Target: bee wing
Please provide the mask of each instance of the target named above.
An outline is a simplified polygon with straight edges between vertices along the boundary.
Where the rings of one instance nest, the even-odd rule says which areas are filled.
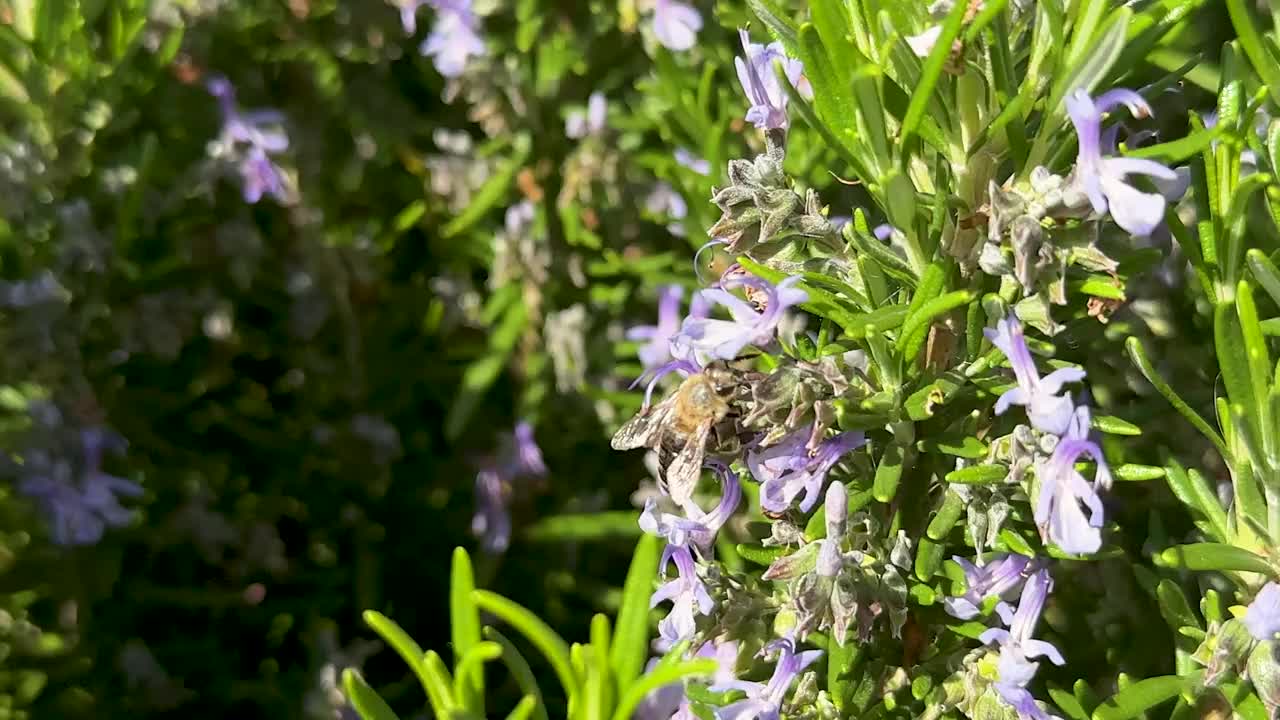
[[[704,423],[698,427],[695,433],[689,437],[688,441],[668,466],[665,472],[667,491],[676,503],[682,505],[691,501],[702,471],[705,454],[705,446],[711,432],[711,423]]]
[[[641,412],[627,422],[616,432],[611,441],[611,447],[616,450],[628,450],[643,447],[656,447],[660,439],[662,431],[671,410],[673,399],[667,399],[647,412]]]

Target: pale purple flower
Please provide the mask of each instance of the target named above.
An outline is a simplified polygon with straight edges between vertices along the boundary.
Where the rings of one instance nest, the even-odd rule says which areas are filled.
[[[976,566],[963,557],[952,558],[964,570],[966,587],[965,595],[945,598],[944,605],[949,615],[964,620],[970,620],[978,616],[985,601],[993,596],[1002,600],[997,606],[997,611],[1008,606],[1007,600],[1024,584],[1026,571],[1034,566],[1032,559],[1020,554],[1009,554]]]
[[[680,713],[687,702],[683,682],[673,682],[659,687],[648,694],[637,707],[632,716],[632,720],[684,720]],[[662,659],[658,657],[652,657],[646,664],[644,675],[648,675],[656,668]]]
[[[818,575],[825,578],[835,578],[844,566],[845,560],[840,545],[845,535],[848,506],[848,498],[846,489],[842,482],[836,481],[829,485],[824,499],[826,536],[818,541],[819,547],[816,569]],[[769,571],[764,576],[769,577]]]
[[[392,3],[399,11],[402,24],[405,34],[411,36],[416,33],[416,13],[422,6],[431,4],[431,0],[392,0]]]
[[[524,233],[534,224],[536,217],[536,208],[530,200],[523,200],[511,206],[504,212],[504,226],[509,237],[517,237]]]
[[[509,546],[511,534],[511,519],[508,504],[511,493],[509,482],[503,478],[496,468],[485,468],[477,473],[475,482],[476,510],[472,518],[471,529],[474,536],[479,537],[482,548],[487,552],[493,554],[503,553]]]
[[[702,555],[707,556],[718,531],[731,517],[741,500],[741,486],[737,475],[726,465],[717,461],[712,461],[708,464],[716,474],[722,489],[720,501],[711,512],[705,511],[691,500],[683,505],[684,516],[658,511],[656,498],[648,498],[639,520],[640,527],[647,533],[665,538],[670,545],[695,548]]]
[[[273,110],[240,111],[236,105],[234,88],[224,76],[214,76],[207,83],[207,89],[218,101],[223,117],[222,140],[227,147],[237,154],[243,196],[248,203],[255,203],[268,194],[284,204],[289,201],[288,189],[282,172],[272,159],[270,155],[281,153],[289,147],[289,139],[281,128],[284,118],[280,112]]]
[[[1248,606],[1242,621],[1252,636],[1259,641],[1271,641],[1280,630],[1280,585],[1274,582],[1268,582]]]
[[[646,344],[640,347],[637,352],[640,360],[646,371],[657,367],[671,360],[670,341],[679,331],[681,322],[680,307],[684,289],[677,285],[669,285],[660,290],[658,304],[658,318],[656,326],[638,326],[628,329],[625,336],[629,341],[648,340]]]
[[[650,608],[667,601],[672,602],[672,608],[666,617],[659,622],[659,635],[665,641],[672,644],[691,638],[696,631],[695,614],[709,615],[714,608],[715,604],[697,573],[693,555],[688,547],[668,544],[664,550],[661,561],[664,576],[670,562],[674,559],[678,572],[677,578],[666,582],[653,593],[650,600]]]
[[[778,652],[773,675],[767,683],[737,680],[716,683],[711,686],[712,691],[742,690],[747,694],[746,698],[715,710],[718,720],[778,720],[785,697],[792,683],[805,668],[821,657],[823,651],[813,650],[796,653],[793,640],[789,637],[769,642],[761,652]]]
[[[662,45],[673,51],[687,51],[695,44],[698,31],[702,28],[703,22],[701,15],[689,4],[675,0],[656,0],[652,19],[654,34]]]
[[[646,199],[646,209],[651,213],[657,215],[666,215],[677,220],[685,219],[688,209],[687,204],[683,197],[669,183],[659,181]]]
[[[589,96],[586,110],[574,110],[569,113],[566,119],[566,135],[573,139],[580,139],[592,135],[598,135],[605,129],[607,117],[607,104],[605,96],[599,92],[594,92]]]
[[[1126,182],[1127,175],[1143,175],[1168,182],[1175,182],[1179,178],[1174,171],[1152,160],[1139,158],[1102,157],[1101,122],[1104,113],[1121,104],[1126,105],[1134,117],[1146,117],[1152,114],[1151,108],[1140,95],[1128,89],[1113,89],[1093,99],[1082,89],[1077,89],[1066,100],[1067,111],[1078,135],[1079,151],[1074,175],[1096,212],[1102,214],[1109,211],[1116,224],[1133,235],[1147,236],[1163,219],[1166,200],[1165,195],[1140,191]]]
[[[1070,553],[1088,553],[1096,551],[1101,545],[1100,529],[1103,524],[1103,507],[1097,490],[1110,488],[1112,479],[1107,464],[1099,446],[1089,439],[1090,412],[1087,406],[1080,406],[1075,411],[1066,432],[1059,440],[1048,460],[1037,463],[1036,472],[1039,483],[1039,493],[1034,514],[1036,523],[1048,537],[1064,551]],[[1075,468],[1075,463],[1084,454],[1096,461],[1095,479],[1091,485]],[[1089,518],[1085,517],[1082,504],[1089,510]]]
[[[66,300],[71,296],[69,292],[51,271],[44,269],[30,279],[12,282],[0,281],[0,307],[13,308],[26,308]]]
[[[517,470],[520,474],[539,476],[545,475],[547,471],[540,449],[536,442],[532,426],[526,421],[522,420],[517,423],[513,432],[514,451]]]
[[[472,519],[472,533],[480,539],[481,547],[488,553],[502,553],[509,547],[512,529],[509,505],[517,481],[523,478],[534,478],[546,475],[547,469],[534,436],[532,427],[527,421],[519,421],[509,436],[503,440],[497,457],[489,459],[476,475],[475,485],[476,509]]]
[[[1052,581],[1047,570],[1042,569],[1033,574],[1024,585],[1017,610],[1013,611],[1005,605],[1000,615],[1010,628],[991,628],[980,634],[980,641],[986,644],[999,644],[998,678],[994,686],[1003,699],[1016,709],[1021,717],[1037,720],[1045,720],[1049,717],[1035,702],[1027,687],[1034,678],[1039,666],[1032,658],[1046,657],[1055,664],[1063,665],[1065,661],[1059,650],[1051,643],[1033,638],[1032,634],[1043,610],[1048,595],[1052,588]]]
[[[734,58],[739,81],[751,105],[745,118],[759,129],[786,129],[789,124],[787,109],[789,97],[785,88],[781,86],[774,70],[774,61],[782,62],[785,75],[792,85],[806,97],[811,96],[812,90],[807,80],[803,75],[803,65],[799,60],[787,57],[781,43],[775,42],[765,45],[752,43],[746,30],[741,28],[739,32],[745,56]]]
[[[827,473],[846,454],[864,444],[865,440],[863,433],[856,431],[844,432],[820,442],[812,452],[809,448],[812,438],[812,427],[797,430],[785,436],[777,443],[761,450],[753,448],[747,453],[747,464],[753,477],[761,483],[760,500],[762,509],[775,513],[787,510],[799,495],[804,494],[799,504],[800,511],[808,512],[819,498]]]
[[[83,455],[80,461],[81,471],[78,477],[71,461],[55,457],[45,449],[26,453],[23,466],[24,476],[17,484],[18,491],[35,501],[49,518],[51,540],[60,545],[81,546],[97,544],[106,529],[125,526],[133,519],[133,513],[121,505],[117,496],[136,497],[142,495],[143,490],[137,483],[102,472],[100,468],[103,451],[122,452],[126,446],[124,440],[108,431],[91,427],[79,433]]]
[[[707,160],[695,155],[684,147],[678,147],[673,154],[678,164],[701,175],[709,175],[710,171],[710,164]]]
[[[683,682],[676,682],[661,687],[651,693],[640,705],[633,716],[634,720],[697,720],[698,716],[694,713],[690,702],[685,695]],[[717,668],[712,677],[712,683],[721,683],[730,682],[736,679],[735,668],[739,651],[739,644],[735,641],[709,641],[704,643],[692,657],[696,658],[716,660]],[[646,674],[653,671],[661,659],[656,657],[651,659],[646,666]]]
[[[673,343],[692,351],[696,356],[732,360],[748,345],[764,346],[770,343],[787,309],[807,301],[807,292],[793,288],[801,280],[799,276],[788,277],[775,286],[761,279],[744,275],[724,281],[720,287],[700,291],[703,298],[728,309],[732,320],[690,317],[684,321],[681,331]],[[757,311],[752,305],[728,292],[729,287],[747,286],[766,294],[763,312]]]
[[[283,201],[288,197],[283,176],[279,169],[271,160],[262,147],[255,145],[249,148],[239,167],[242,180],[243,196],[248,203],[257,203],[265,193]]]
[[[479,20],[472,8],[472,0],[428,0],[438,14],[431,32],[421,45],[420,50],[423,55],[431,57],[438,72],[444,77],[453,78],[461,75],[469,58],[486,55],[486,49],[483,39],[478,33]]]
[[[1080,368],[1062,368],[1054,371],[1042,379],[1039,375],[1032,356],[1027,346],[1022,326],[1015,314],[1011,313],[998,322],[995,329],[988,328],[984,331],[987,338],[1006,355],[1017,380],[1017,386],[1001,395],[995,406],[996,414],[1002,414],[1013,404],[1025,406],[1032,426],[1039,430],[1057,435],[1063,435],[1071,421],[1074,406],[1069,395],[1059,395],[1065,383],[1081,381],[1086,373]]]

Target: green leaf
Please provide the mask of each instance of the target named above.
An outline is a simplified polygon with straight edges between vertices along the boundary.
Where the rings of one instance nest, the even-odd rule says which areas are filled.
[[[1091,427],[1103,433],[1124,436],[1138,436],[1142,434],[1141,428],[1125,420],[1113,416],[1099,415],[1094,415],[1091,421]]]
[[[712,675],[718,667],[716,661],[709,659],[699,659],[656,667],[624,692],[612,716],[612,720],[629,720],[636,708],[650,692],[666,685],[691,677]]]
[[[1237,302],[1226,300],[1214,307],[1214,338],[1219,367],[1231,406],[1240,408],[1244,426],[1238,430],[1248,436],[1257,437],[1263,429],[1263,420],[1261,410],[1265,396],[1266,379],[1268,368],[1262,368],[1262,378],[1257,378],[1254,365],[1251,361],[1249,347],[1246,343],[1244,331],[1237,308]],[[1255,330],[1259,336],[1255,342],[1264,343],[1256,326],[1256,313],[1254,317]],[[1259,398],[1256,382],[1261,382],[1263,395]],[[1264,517],[1265,513],[1253,513],[1256,518]],[[1245,511],[1251,508],[1241,507]]]
[[[1167,165],[1176,165],[1202,152],[1212,144],[1223,132],[1224,125],[1219,125],[1212,128],[1199,130],[1177,140],[1147,146],[1124,152],[1126,157],[1130,157],[1152,159]]]
[[[900,332],[896,347],[906,361],[912,361],[920,351],[927,333],[921,332],[938,317],[973,301],[974,293],[967,290],[958,290],[943,295],[927,302],[915,313],[907,317]]]
[[[1123,481],[1147,481],[1161,478],[1165,476],[1165,471],[1164,467],[1136,464],[1123,464],[1112,469],[1112,474],[1115,479]]]
[[[1166,566],[1201,571],[1211,570],[1253,572],[1275,577],[1277,572],[1264,558],[1243,548],[1222,543],[1195,543],[1167,548],[1158,555],[1159,560]]]
[[[1123,51],[1127,36],[1128,21],[1132,14],[1130,8],[1119,8],[1111,13],[1110,18],[1104,29],[1099,32],[1087,51],[1080,53],[1075,63],[1061,73],[1044,107],[1045,115],[1026,165],[1031,166],[1042,163],[1052,136],[1066,117],[1064,99],[1070,93],[1079,88],[1091,94],[1108,75]]]
[[[742,558],[755,564],[768,567],[774,560],[787,554],[787,548],[783,547],[767,547],[756,545],[739,544],[735,546],[737,551]]]
[[[1246,362],[1256,404],[1250,409],[1259,434],[1268,448],[1274,444],[1273,421],[1267,400],[1270,390],[1271,359],[1260,324],[1251,286],[1242,279],[1237,285],[1236,300],[1237,317],[1244,346]]]
[[[1072,4],[1076,10],[1072,30],[1072,41],[1065,56],[1065,65],[1070,66],[1079,62],[1083,57],[1089,43],[1093,39],[1096,29],[1101,21],[1107,5],[1107,0],[1081,0]]]
[[[418,678],[424,689],[430,692],[429,687],[431,680],[428,676],[423,651],[419,645],[393,621],[380,613],[368,609],[362,616],[367,625],[372,629],[398,653]]]
[[[856,642],[846,642],[843,646],[833,642],[828,646],[827,669],[827,690],[837,710],[843,710],[847,703],[849,694],[852,690],[850,680],[862,653],[862,646]]]
[[[457,672],[457,697],[462,707],[484,715],[484,679],[483,668],[479,665],[463,673],[459,659],[466,657],[481,641],[481,628],[479,614],[471,595],[475,584],[471,561],[465,549],[457,546],[453,553],[450,590],[450,631]]]
[[[849,134],[849,142],[856,145],[858,128],[852,124],[855,117],[860,118],[865,137],[877,159],[877,167],[883,166],[889,159],[889,141],[882,109],[883,105],[876,88],[880,70],[869,62],[854,42],[850,12],[859,12],[841,0],[814,0],[810,5],[810,12],[814,26],[829,57],[837,93],[829,96],[830,108],[837,116],[837,132]],[[854,96],[847,94],[851,83]],[[821,96],[814,85],[816,98]],[[804,33],[802,29],[800,41],[804,42]]]
[[[356,671],[350,668],[345,668],[342,673],[342,680],[346,697],[363,720],[399,720],[397,716],[385,702],[363,679]]]
[[[1166,468],[1166,480],[1171,490],[1181,502],[1204,518],[1206,536],[1225,542],[1230,538],[1227,515],[1221,505],[1215,492],[1198,472],[1193,471],[1189,473],[1180,465],[1175,462],[1171,462]]]
[[[966,501],[961,498],[960,494],[949,488],[945,492],[943,502],[937,511],[927,527],[926,534],[932,540],[941,541],[946,537],[964,512],[966,507]]]
[[[608,617],[598,612],[591,619],[589,657],[583,687],[585,702],[583,707],[584,717],[592,720],[605,718],[605,708],[611,707],[613,686],[611,680],[609,663],[610,629]]]
[[[660,550],[660,543],[658,537],[645,534],[637,542],[623,587],[621,604],[617,616],[617,633],[610,651],[610,663],[620,691],[625,690],[639,677],[648,654],[649,634],[648,616],[649,600],[653,587],[653,580],[657,575]]]
[[[1171,388],[1150,362],[1147,356],[1145,348],[1139,339],[1131,336],[1126,341],[1125,345],[1131,359],[1143,375],[1168,402],[1186,419],[1208,439],[1212,442],[1224,459],[1230,462],[1232,457],[1222,437]]]
[[[1008,475],[1008,468],[1000,465],[976,465],[949,471],[945,477],[946,482],[964,484],[985,484],[1003,482]]]
[[[883,332],[895,329],[906,319],[908,307],[904,304],[886,306],[872,312],[853,315],[848,321],[848,326],[841,323],[847,335],[852,339],[859,339],[867,337],[868,332],[873,333]]]
[[[423,664],[427,681],[426,689],[431,706],[437,716],[448,717],[458,706],[457,698],[453,694],[453,679],[439,654],[432,650],[428,650],[423,657]]]
[[[892,440],[886,446],[875,474],[873,484],[873,496],[878,502],[889,503],[894,497],[907,461],[907,448],[897,440]]]
[[[870,260],[875,262],[883,272],[901,281],[909,286],[915,286],[917,282],[916,276],[907,261],[897,254],[884,243],[874,237],[870,233],[856,227],[854,223],[849,223],[842,232],[843,237],[855,247],[861,260]],[[859,208],[855,213],[855,221],[862,212]]]
[[[498,643],[503,649],[502,659],[515,680],[522,694],[526,697],[533,697],[535,701],[534,713],[533,717],[537,720],[547,720],[547,716],[539,687],[536,679],[528,663],[512,642],[504,636],[495,628],[486,626],[483,630],[484,635],[487,639]]]
[[[521,133],[515,137],[508,160],[477,190],[468,206],[440,229],[442,237],[451,238],[469,229],[477,223],[504,198],[507,192],[531,151],[532,145],[529,135]]]
[[[1171,628],[1176,631],[1183,627],[1193,627],[1199,629],[1204,629],[1199,619],[1192,610],[1189,602],[1178,584],[1165,578],[1157,586],[1157,598],[1161,612]]]
[[[529,720],[539,708],[540,701],[538,697],[531,695],[525,695],[507,716],[507,720]]]
[[[1280,306],[1280,273],[1264,252],[1256,248],[1251,248],[1246,255],[1247,262],[1254,277],[1276,304]]]
[[[1273,101],[1280,104],[1280,64],[1273,53],[1269,52],[1265,44],[1266,40],[1259,31],[1257,24],[1244,0],[1226,0],[1226,7],[1232,23],[1236,30],[1240,44],[1260,78],[1271,94]]]
[[[969,459],[975,459],[987,456],[988,448],[987,444],[970,435],[946,434],[938,434],[917,442],[917,449],[926,452],[936,452]]]
[[[480,640],[466,652],[460,654],[455,651],[455,656],[461,658],[456,661],[453,682],[453,695],[460,700],[465,697],[468,691],[466,678],[473,676],[479,676],[483,682],[483,664],[500,658],[503,651],[502,646],[495,642]],[[483,707],[469,706],[463,703],[463,708],[468,711],[483,714]]]
[[[919,538],[914,566],[915,577],[922,582],[928,582],[939,571],[945,558],[944,554],[945,546],[926,538]]]
[[[788,96],[791,108],[804,120],[806,124],[820,135],[828,146],[839,154],[858,177],[871,177],[871,172],[862,158],[855,154],[854,150],[846,146],[817,115],[814,109],[808,100],[801,96],[794,86],[784,76],[780,75],[779,82]],[[780,73],[780,68],[775,68],[775,74]]]
[[[1162,676],[1138,681],[1104,701],[1093,713],[1092,720],[1128,720],[1175,697],[1190,684],[1190,679],[1178,676]]]
[[[833,57],[826,52],[830,46],[825,47],[819,31],[813,24],[805,23],[799,29],[799,56],[803,63],[805,74],[813,89],[813,102],[820,120],[829,127],[836,138],[856,155],[859,148],[854,108],[850,85],[842,72],[846,67],[833,64]],[[849,44],[841,43],[840,48],[847,51],[857,52]],[[784,82],[784,75],[779,74],[779,82]],[[839,32],[835,29],[828,29],[835,34]]]
[[[573,671],[569,656],[568,644],[544,622],[528,609],[498,594],[478,589],[473,592],[473,597],[481,609],[491,613],[509,624],[527,638],[550,662],[560,681],[567,697],[574,698],[578,690],[578,681]]]
[[[920,78],[911,96],[910,102],[899,133],[898,147],[907,146],[924,116],[930,102],[939,79],[943,72],[944,66],[952,51],[954,43],[961,31],[968,3],[956,2],[942,24],[940,33],[923,66]]]
[[[1072,66],[1062,77],[1046,108],[1055,121],[1061,118],[1065,112],[1062,102],[1066,95],[1077,89],[1082,89],[1091,94],[1108,75],[1125,46],[1129,21],[1133,12],[1128,8],[1121,8],[1112,12],[1106,24],[1086,51],[1077,54],[1073,59]]]
[[[798,26],[788,16],[788,12],[774,0],[746,0],[751,10],[761,21],[775,38],[782,43],[787,52],[794,56],[798,55]]]
[[[1048,684],[1048,693],[1055,706],[1062,711],[1065,716],[1065,720],[1091,720],[1089,714],[1074,696],[1052,684]]]

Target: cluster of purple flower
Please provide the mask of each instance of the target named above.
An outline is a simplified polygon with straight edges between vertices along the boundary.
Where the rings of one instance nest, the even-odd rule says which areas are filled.
[[[275,110],[242,111],[237,107],[234,87],[225,77],[215,76],[207,82],[207,89],[218,100],[223,118],[221,142],[234,156],[241,177],[243,196],[246,202],[257,203],[264,194],[274,197],[278,202],[289,203],[290,196],[283,172],[272,160],[272,156],[284,152],[289,146],[289,139],[281,128],[284,121],[283,114]]]
[[[1063,394],[1063,384],[1083,380],[1085,372],[1077,368],[1060,368],[1041,378],[1028,348],[1020,321],[1012,314],[985,332],[987,337],[1005,354],[1016,377],[1017,385],[999,397],[995,409],[1001,415],[1012,405],[1024,406],[1032,428],[1057,438],[1050,455],[1036,462],[1036,475],[1039,491],[1034,503],[1034,517],[1044,536],[1068,553],[1089,553],[1097,551],[1101,545],[1101,528],[1103,524],[1103,508],[1098,490],[1110,489],[1112,478],[1100,448],[1090,437],[1091,414],[1087,405],[1076,406],[1069,393]],[[1096,461],[1096,469],[1091,484],[1075,469],[1075,462],[1085,455]],[[1082,505],[1090,511],[1087,518]]]
[[[475,488],[477,507],[472,519],[472,532],[479,538],[483,550],[492,553],[503,553],[510,544],[512,528],[509,506],[517,480],[546,476],[547,468],[535,439],[532,426],[527,422],[520,420],[495,457],[485,462],[476,477]]]
[[[770,349],[789,309],[808,300],[807,294],[796,287],[800,277],[789,277],[775,284],[751,275],[732,266],[714,286],[695,293],[687,315],[681,317],[682,288],[673,285],[660,291],[657,325],[631,328],[628,339],[646,341],[637,351],[649,379],[646,404],[658,379],[673,371],[686,375],[700,373],[711,361],[736,359],[747,346]],[[712,615],[716,605],[699,572],[713,557],[714,538],[740,505],[742,492],[738,474],[726,463],[711,459],[705,463],[719,482],[720,500],[710,512],[692,501],[681,504],[678,513],[660,511],[657,499],[648,499],[639,522],[644,531],[667,540],[661,565],[665,568],[674,560],[678,575],[662,584],[650,599],[653,606],[670,601],[670,613],[660,623],[656,649],[663,651],[697,636],[696,617]],[[740,460],[761,486],[761,509],[769,513],[785,511],[798,501],[803,512],[812,509],[821,495],[827,474],[843,456],[864,443],[863,433],[847,432],[825,439],[812,427],[803,427],[764,448],[753,442]],[[788,690],[799,674],[822,654],[819,650],[797,651],[798,638],[788,635],[766,644],[760,655],[774,658],[774,673],[767,683],[739,680],[734,671],[738,650],[736,642],[718,638],[704,642],[694,655],[719,659],[720,668],[710,688],[715,691],[742,690],[747,697],[716,710],[719,718],[777,718]],[[778,42],[765,46],[751,43],[745,31],[740,32],[746,57],[737,59],[738,74],[751,105],[746,119],[762,129],[786,129],[788,96],[774,72],[773,61],[782,62],[787,76],[804,94],[809,92],[799,61],[787,57]],[[650,696],[639,717],[684,718],[694,716],[678,684]],[[703,175],[709,171],[708,165],[683,149],[677,151],[677,162]],[[657,12],[671,12],[676,3],[658,3]],[[711,316],[716,306],[728,312],[727,320]],[[751,301],[739,297],[734,290],[744,290]]]
[[[136,482],[105,473],[101,468],[104,452],[121,453],[127,446],[125,440],[104,427],[88,427],[71,433],[72,446],[51,448],[42,443],[22,453],[20,463],[14,464],[17,490],[37,504],[48,518],[51,539],[59,545],[72,546],[93,545],[100,541],[107,528],[123,527],[132,521],[134,513],[120,504],[118,496],[138,497],[144,492]],[[51,405],[36,402],[32,409],[34,424],[33,437],[39,440],[64,436],[61,412]]]
[[[473,9],[471,0],[396,0],[400,10],[401,20],[405,33],[411,36],[417,32],[417,12],[424,5],[430,6],[436,14],[436,20],[430,32],[420,46],[420,52],[431,59],[438,72],[446,78],[455,78],[462,74],[470,58],[486,55],[486,46],[479,32],[480,25],[478,16]]]

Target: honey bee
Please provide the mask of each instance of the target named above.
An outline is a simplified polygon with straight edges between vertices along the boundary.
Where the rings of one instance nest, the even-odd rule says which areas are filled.
[[[677,503],[683,504],[691,500],[702,471],[709,444],[716,452],[730,452],[737,449],[737,401],[739,393],[744,388],[741,375],[723,363],[712,363],[701,373],[689,376],[671,395],[625,423],[612,438],[611,445],[616,451],[648,447],[658,452],[660,485]]]

